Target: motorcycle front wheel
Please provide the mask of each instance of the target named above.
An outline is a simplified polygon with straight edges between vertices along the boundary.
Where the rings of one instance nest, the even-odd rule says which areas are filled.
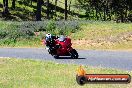
[[[74,49],[73,49],[69,52],[71,57],[71,58],[76,59],[78,59],[78,54],[76,50]]]

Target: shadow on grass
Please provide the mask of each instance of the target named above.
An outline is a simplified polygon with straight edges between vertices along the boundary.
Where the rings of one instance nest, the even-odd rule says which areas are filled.
[[[3,8],[3,4],[0,3],[0,8]]]

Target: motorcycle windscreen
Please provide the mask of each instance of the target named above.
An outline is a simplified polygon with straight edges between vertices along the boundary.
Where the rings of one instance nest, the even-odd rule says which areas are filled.
[[[65,41],[65,37],[60,37],[58,40],[61,42]]]

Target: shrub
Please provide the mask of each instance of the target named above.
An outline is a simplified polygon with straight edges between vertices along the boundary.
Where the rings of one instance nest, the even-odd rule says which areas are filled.
[[[4,30],[0,30],[0,39],[2,39],[6,37],[8,33]]]
[[[52,21],[49,21],[46,27],[46,31],[48,32],[52,32],[56,29],[56,25],[54,21],[50,20]]]
[[[74,33],[79,29],[79,25],[81,25],[77,22],[79,21],[57,21],[49,20],[51,21],[45,20],[47,21],[43,21],[29,22],[23,22],[25,21],[21,22],[0,22],[0,24],[2,27],[2,29],[0,29],[0,39],[13,39],[11,40],[15,41],[20,38],[23,39],[21,38],[25,39],[29,39],[33,38],[34,34],[34,32],[43,32],[45,31],[56,35],[60,35],[65,34],[63,35],[68,35],[72,33]],[[39,35],[43,37],[45,35],[43,34]],[[3,23],[4,25],[4,26],[2,25]]]

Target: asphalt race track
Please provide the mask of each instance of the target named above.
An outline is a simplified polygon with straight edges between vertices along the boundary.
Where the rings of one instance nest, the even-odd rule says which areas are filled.
[[[0,57],[11,57],[21,59],[25,58],[28,59],[36,59],[45,60],[54,61],[58,63],[64,63],[73,64],[86,65],[99,67],[112,68],[127,70],[132,70],[132,52],[122,51],[105,51],[89,50],[77,50],[79,54],[79,59],[72,59],[69,57],[62,57],[59,59],[55,59],[50,55],[48,54],[47,50],[40,48],[0,48]]]

